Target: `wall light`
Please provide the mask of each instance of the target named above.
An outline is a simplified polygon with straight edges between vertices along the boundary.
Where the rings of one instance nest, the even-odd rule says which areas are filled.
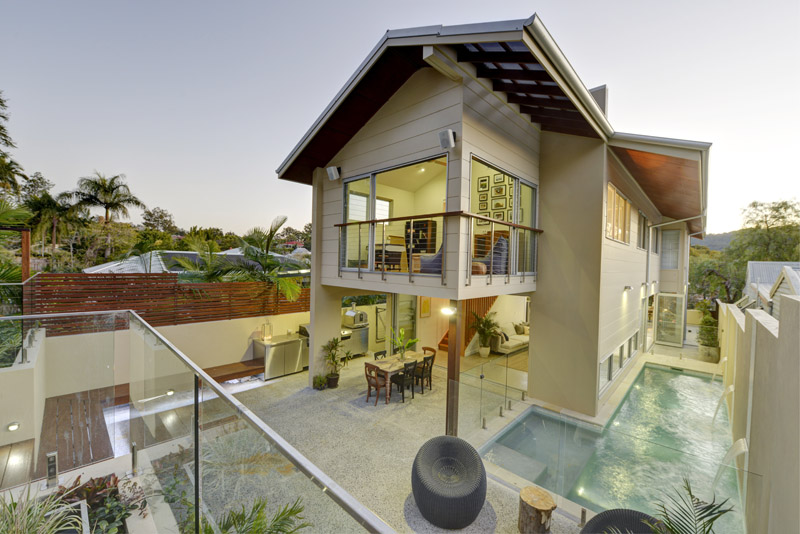
[[[166,392],[167,397],[168,396],[170,396],[174,395],[174,390],[171,389]]]
[[[441,313],[444,315],[449,316],[455,315],[457,311],[454,307],[449,307],[449,306],[441,309]]]
[[[629,285],[625,285],[627,286],[624,286],[624,291],[629,291],[633,289],[633,287]]]
[[[10,433],[11,432],[18,430],[20,428],[20,424],[17,422],[13,422],[8,425],[7,424],[7,429]]]

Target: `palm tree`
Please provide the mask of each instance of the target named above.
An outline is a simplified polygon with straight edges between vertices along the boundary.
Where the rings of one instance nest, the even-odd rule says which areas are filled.
[[[30,211],[24,207],[15,206],[6,200],[0,198],[0,226],[16,226],[25,227],[27,222],[32,216]]]
[[[231,266],[228,272],[233,279],[245,281],[259,281],[271,284],[290,301],[294,301],[299,297],[301,289],[300,280],[296,278],[279,276],[284,264],[279,258],[280,256],[270,251],[276,235],[287,220],[287,216],[278,216],[273,221],[268,229],[256,227],[250,230],[244,237],[240,238],[240,248],[245,260]]]
[[[17,177],[27,178],[23,172],[22,168],[17,164],[3,148],[15,148],[16,145],[10,136],[5,125],[8,120],[8,114],[6,113],[7,105],[0,90],[0,189],[5,190],[10,190],[16,194],[19,188]]]
[[[26,179],[27,177],[18,163],[0,151],[0,189],[7,190],[16,193],[19,191],[19,183],[17,177]]]
[[[34,222],[33,229],[42,236],[42,242],[48,230],[50,232],[52,253],[54,253],[61,233],[70,231],[74,224],[76,208],[70,201],[72,194],[64,192],[54,197],[48,191],[37,196],[31,197],[25,204],[34,215]]]
[[[215,240],[207,240],[197,235],[192,235],[184,238],[184,242],[188,245],[189,250],[197,252],[197,260],[180,257],[173,258],[173,264],[182,267],[185,271],[181,278],[188,281],[203,282],[220,282],[225,280],[233,267],[226,257],[218,254],[219,248]]]
[[[80,178],[78,182],[78,189],[73,193],[77,200],[77,205],[84,207],[99,207],[104,209],[104,224],[109,224],[114,216],[127,218],[129,216],[128,207],[135,207],[145,209],[145,204],[132,194],[128,186],[125,182],[125,176],[121,174],[108,177],[96,171],[94,176]],[[111,255],[111,234],[109,230],[105,258]]]

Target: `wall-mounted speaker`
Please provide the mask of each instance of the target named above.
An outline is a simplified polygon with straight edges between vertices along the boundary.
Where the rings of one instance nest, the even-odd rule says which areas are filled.
[[[456,139],[455,132],[451,129],[446,129],[438,133],[440,145],[442,149],[448,150],[454,148]]]
[[[331,166],[326,168],[327,173],[329,181],[335,181],[339,179],[340,177],[340,168],[335,166]]]

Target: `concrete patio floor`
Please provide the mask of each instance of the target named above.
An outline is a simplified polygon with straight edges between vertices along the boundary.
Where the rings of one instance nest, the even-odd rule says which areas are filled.
[[[446,371],[435,365],[433,373],[433,388],[420,395],[418,387],[413,401],[407,390],[405,403],[401,403],[399,392],[395,390],[388,406],[382,396],[376,407],[373,397],[366,403],[366,384],[363,370],[364,358],[358,358],[342,371],[339,389],[318,391],[307,387],[308,373],[302,373],[283,378],[235,394],[241,401],[356,498],[399,532],[442,532],[421,517],[412,495],[410,477],[412,462],[419,448],[430,438],[444,434],[445,421]],[[487,431],[480,428],[480,406],[494,414],[495,404],[504,402],[502,396],[489,394],[469,385],[464,385],[460,391],[459,434],[477,448],[524,411],[527,405],[515,402],[514,409],[503,417],[489,417]],[[478,519],[463,532],[480,532],[517,533],[519,490],[496,479],[490,474],[486,502]],[[552,533],[576,533],[580,530],[571,517],[555,513]],[[315,525],[314,532],[325,531],[325,525]]]

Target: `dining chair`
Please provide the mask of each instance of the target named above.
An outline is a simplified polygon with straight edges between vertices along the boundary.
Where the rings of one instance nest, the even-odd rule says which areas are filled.
[[[431,355],[435,356],[436,354],[436,349],[432,347],[422,347],[423,355],[426,356],[430,354]]]
[[[395,374],[391,378],[391,382],[396,385],[401,389],[402,397],[402,401],[404,402],[406,388],[411,387],[412,400],[414,397],[414,385],[417,366],[417,361],[413,361],[404,364],[402,373]]]
[[[422,365],[416,368],[415,377],[415,382],[419,382],[421,386],[421,393],[424,394],[425,381],[427,378],[429,389],[432,389],[432,371],[435,355],[436,354],[423,357]]]
[[[385,376],[382,370],[373,364],[365,363],[365,375],[368,386],[368,394],[366,400],[368,403],[373,387],[376,391],[376,399],[375,404],[376,406],[380,396],[381,389],[388,387]],[[385,402],[388,404],[388,397]]]
[[[387,352],[386,350],[380,350],[382,351],[378,351],[374,352],[374,359],[376,360],[386,358]]]

